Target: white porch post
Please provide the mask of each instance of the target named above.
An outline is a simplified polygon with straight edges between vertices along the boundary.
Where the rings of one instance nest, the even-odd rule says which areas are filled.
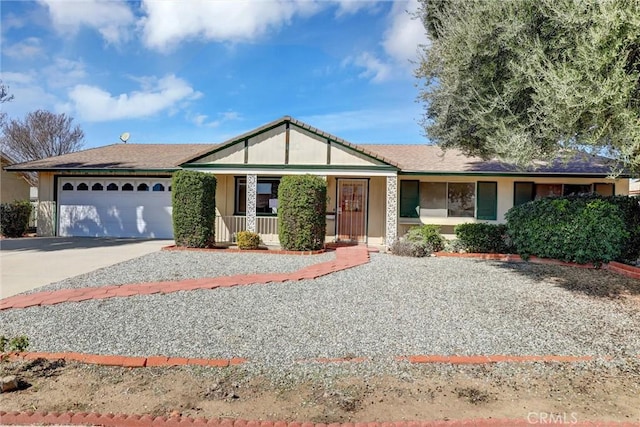
[[[386,246],[390,247],[397,238],[398,204],[398,191],[397,176],[388,176],[386,180]]]
[[[254,175],[246,175],[246,225],[247,231],[256,232],[256,210],[257,188],[257,175],[253,174]]]

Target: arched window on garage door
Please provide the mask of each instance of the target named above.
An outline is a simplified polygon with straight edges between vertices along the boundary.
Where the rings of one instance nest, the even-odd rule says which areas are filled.
[[[87,184],[83,182],[83,183],[78,184],[77,189],[77,191],[88,191],[89,188]]]
[[[156,183],[153,187],[153,191],[156,192],[161,192],[165,190],[165,189],[164,185],[160,183]]]
[[[73,191],[74,188],[72,184],[70,183],[65,183],[62,188],[63,191]]]
[[[107,191],[118,191],[118,185],[115,183],[109,183],[107,187]]]
[[[149,191],[149,187],[148,184],[144,183],[142,183],[137,186],[137,191]]]
[[[94,183],[92,186],[92,191],[102,191],[104,190],[104,186],[100,183]]]
[[[133,191],[133,185],[130,183],[125,183],[122,187],[122,191]]]

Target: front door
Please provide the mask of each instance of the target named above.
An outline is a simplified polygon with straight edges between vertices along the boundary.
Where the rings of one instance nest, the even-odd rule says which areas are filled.
[[[366,242],[368,195],[368,179],[338,179],[337,216],[337,236],[339,241]]]

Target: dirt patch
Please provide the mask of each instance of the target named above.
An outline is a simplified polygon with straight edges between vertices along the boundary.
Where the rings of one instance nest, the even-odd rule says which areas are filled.
[[[0,405],[4,410],[63,411],[165,415],[180,415],[196,417],[224,417],[297,421],[330,422],[477,418],[527,418],[531,413],[569,414],[580,420],[640,421],[640,362],[631,361],[612,367],[603,367],[596,364],[535,364],[467,366],[403,365],[401,373],[380,375],[355,375],[347,369],[329,376],[310,376],[299,382],[288,382],[276,379],[268,373],[252,374],[242,367],[221,369],[186,367],[162,368],[121,368],[37,360],[28,362],[4,362],[1,367],[2,375],[16,374],[29,386],[18,391],[0,395]]]

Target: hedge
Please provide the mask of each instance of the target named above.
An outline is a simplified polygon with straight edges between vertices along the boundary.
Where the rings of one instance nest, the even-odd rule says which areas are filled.
[[[507,232],[507,226],[503,224],[475,223],[458,224],[454,229],[456,236],[460,243],[467,252],[478,253],[509,253],[513,251]]]
[[[541,199],[517,206],[508,211],[506,215],[508,232],[519,254],[525,258],[531,255],[581,263],[592,263],[596,265],[614,260],[625,262],[636,260],[640,254],[640,207],[637,200],[624,196],[603,197],[595,194]]]
[[[200,248],[212,247],[215,242],[215,210],[216,178],[211,174],[186,170],[180,170],[174,173],[172,180],[172,198],[174,239],[177,246]]]
[[[27,230],[32,209],[32,206],[30,202],[26,200],[16,201],[8,203],[2,203],[0,206],[0,234],[6,237],[22,237]]]
[[[428,224],[423,224],[425,225],[411,227],[404,237],[408,242],[419,243],[424,245],[428,253],[442,251],[445,246],[445,239],[440,233],[440,228],[438,225]]]
[[[308,251],[321,249],[324,245],[326,230],[326,214],[327,192],[326,181],[319,177],[308,175],[301,175],[297,176],[286,176],[282,178],[278,191],[278,225],[280,245],[286,250]]]

